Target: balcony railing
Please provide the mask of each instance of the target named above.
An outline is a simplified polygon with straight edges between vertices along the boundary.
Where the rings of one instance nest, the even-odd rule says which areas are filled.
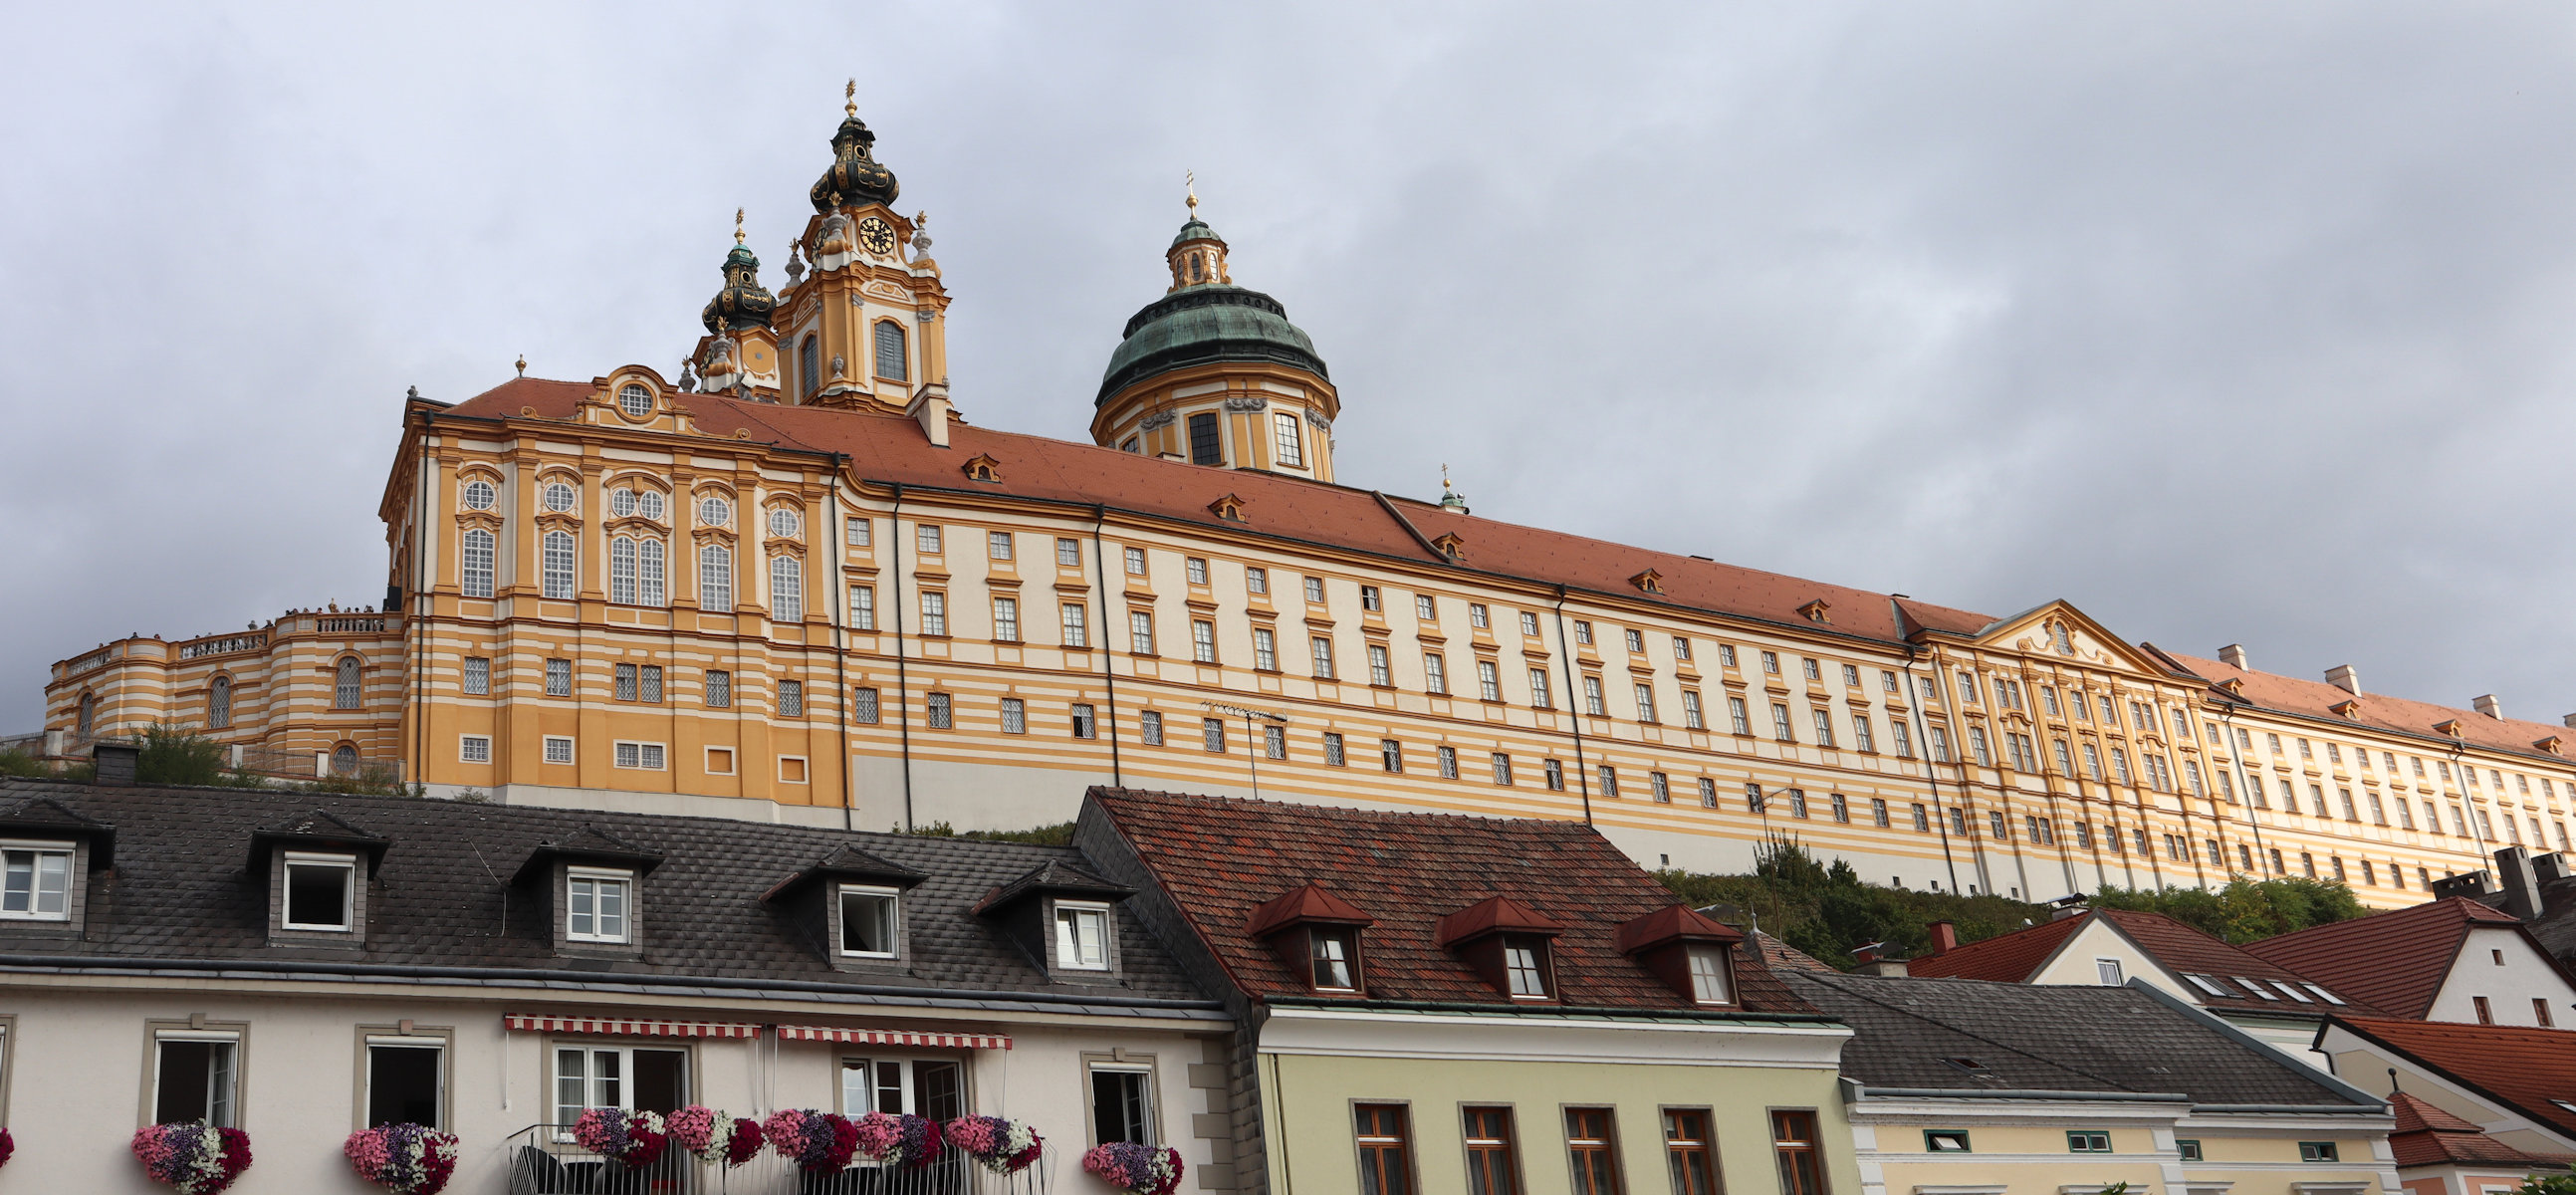
[[[179,646],[178,658],[183,661],[218,655],[256,650],[266,647],[269,638],[265,631],[241,633],[186,642]]]
[[[924,1167],[902,1168],[861,1161],[837,1172],[808,1172],[768,1148],[741,1167],[728,1169],[673,1148],[651,1166],[631,1168],[591,1152],[572,1141],[569,1125],[533,1125],[512,1137],[506,1149],[510,1195],[1047,1195],[1055,1151],[1051,1146],[1032,1164],[1012,1176],[993,1173],[953,1146]]]

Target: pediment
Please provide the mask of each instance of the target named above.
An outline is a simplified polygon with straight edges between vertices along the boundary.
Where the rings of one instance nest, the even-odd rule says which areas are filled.
[[[2037,659],[2051,659],[2087,667],[2161,678],[2172,676],[2172,670],[2152,652],[2121,638],[2069,603],[2059,600],[1996,621],[1974,635],[1977,645],[2011,651]]]

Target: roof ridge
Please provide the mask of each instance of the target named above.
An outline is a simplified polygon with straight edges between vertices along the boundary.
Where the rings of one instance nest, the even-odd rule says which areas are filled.
[[[1864,992],[1845,987],[1842,982],[1939,983],[1978,984],[2006,988],[2024,988],[2032,985],[1996,983],[1992,981],[1932,976],[1923,980],[1861,977],[1838,972],[1831,975],[1802,971],[1795,974],[1806,976],[1811,981],[1833,986],[1851,996],[1913,1019],[1937,1026],[2017,1055],[2104,1083],[2112,1090],[2130,1091],[2134,1089],[2125,1084],[2098,1074],[2082,1066],[2039,1055],[1993,1039],[1982,1033],[1879,999]],[[2088,991],[2081,986],[2065,986],[2066,991]],[[2057,990],[2060,985],[2050,985],[2050,990]]]

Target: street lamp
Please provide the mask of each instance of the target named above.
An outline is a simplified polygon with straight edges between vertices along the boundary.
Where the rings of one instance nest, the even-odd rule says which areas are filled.
[[[1258,761],[1262,750],[1254,741],[1253,724],[1256,720],[1271,725],[1285,726],[1291,720],[1278,713],[1253,709],[1215,701],[1202,701],[1203,707],[1221,713],[1239,716],[1245,720],[1247,755],[1251,773],[1252,797],[1259,800],[1258,777]]]

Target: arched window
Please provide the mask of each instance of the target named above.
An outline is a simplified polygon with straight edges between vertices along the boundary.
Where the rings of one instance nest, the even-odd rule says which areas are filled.
[[[798,370],[802,393],[810,397],[818,392],[822,384],[819,341],[817,336],[810,334],[803,338],[799,349]]]
[[[1189,271],[1190,279],[1193,283],[1203,281],[1204,277],[1203,259],[1198,255],[1193,254],[1189,256]]]
[[[542,539],[542,574],[543,596],[548,599],[569,600],[575,596],[575,542],[572,533],[561,531],[548,531]]]
[[[803,596],[801,580],[801,561],[796,557],[782,554],[772,557],[770,575],[772,620],[783,622],[800,622],[803,618]]]
[[[352,743],[342,742],[334,748],[331,759],[331,766],[335,776],[355,776],[358,770],[358,751]]]
[[[732,554],[730,548],[723,544],[709,543],[702,546],[699,559],[700,609],[714,612],[730,612],[734,604],[733,597],[734,583]]]
[[[81,737],[89,737],[94,732],[97,708],[97,700],[94,693],[84,693],[79,700],[77,711],[76,732]]]
[[[207,725],[211,728],[229,728],[231,718],[232,683],[228,677],[218,675],[210,682],[207,712]]]
[[[648,539],[641,542],[638,572],[638,604],[656,608],[665,606],[665,543],[658,539]]]
[[[491,598],[494,594],[495,538],[490,530],[476,528],[466,530],[462,537],[462,560],[461,587],[464,597]]]
[[[611,603],[631,605],[637,603],[637,550],[635,540],[619,536],[611,542],[610,599]]]
[[[335,709],[361,709],[361,671],[359,661],[354,657],[344,657],[337,665],[333,705]]]
[[[875,326],[876,373],[878,377],[896,381],[908,381],[905,333],[900,324],[892,320],[880,320]]]

